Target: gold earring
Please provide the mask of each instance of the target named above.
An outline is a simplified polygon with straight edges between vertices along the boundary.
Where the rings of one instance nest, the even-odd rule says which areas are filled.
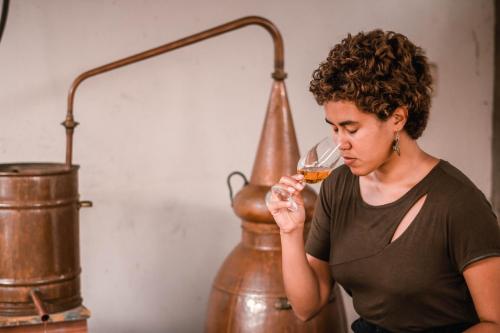
[[[399,132],[398,130],[395,134],[395,138],[394,138],[392,146],[392,150],[397,153],[398,156],[400,156],[400,141]]]

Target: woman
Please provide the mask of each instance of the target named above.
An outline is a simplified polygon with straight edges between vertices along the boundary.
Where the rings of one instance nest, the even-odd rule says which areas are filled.
[[[286,291],[296,315],[303,320],[311,319],[327,302],[335,280],[353,297],[354,308],[361,317],[352,324],[354,332],[500,332],[500,232],[497,220],[486,198],[467,177],[449,163],[427,154],[415,142],[422,134],[428,119],[432,81],[424,52],[401,34],[377,30],[346,38],[331,50],[327,59],[314,73],[310,88],[318,103],[324,106],[325,118],[339,141],[345,164],[334,170],[322,184],[307,242],[303,241],[305,213],[300,192],[304,187],[301,175],[283,176],[278,185],[289,190],[299,207],[296,211],[289,210],[290,203],[273,198],[268,207],[280,229],[282,246],[283,272]]]

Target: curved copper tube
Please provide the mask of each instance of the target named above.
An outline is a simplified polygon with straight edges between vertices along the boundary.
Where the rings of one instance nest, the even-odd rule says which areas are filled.
[[[73,81],[68,94],[68,106],[66,119],[62,124],[66,129],[66,166],[70,167],[72,162],[73,132],[78,123],[74,121],[73,113],[74,97],[77,88],[85,79],[134,63],[186,46],[193,44],[206,39],[253,24],[258,25],[266,29],[272,35],[274,46],[274,70],[272,77],[276,80],[283,80],[287,77],[284,71],[284,52],[283,41],[280,33],[276,26],[271,22],[264,18],[256,16],[247,16],[201,32],[158,47],[127,57],[87,71],[81,74]]]
[[[46,322],[50,317],[44,305],[39,291],[35,289],[31,289],[29,293],[31,298],[40,317],[41,321]]]

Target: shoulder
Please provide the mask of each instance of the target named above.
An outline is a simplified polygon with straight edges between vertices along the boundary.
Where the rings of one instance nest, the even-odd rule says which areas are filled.
[[[432,181],[432,186],[434,191],[446,196],[449,202],[461,201],[465,199],[478,198],[485,198],[484,195],[478,187],[462,172],[457,168],[448,162],[443,160],[442,159],[436,167],[436,171]]]
[[[492,215],[496,219],[490,204],[485,196],[477,186],[462,172],[447,161],[442,160],[438,165],[432,186],[434,196],[434,200],[446,206],[448,215],[454,217],[469,215],[472,213],[480,215],[483,214]]]
[[[448,252],[458,271],[462,272],[466,266],[478,260],[492,256],[500,255],[500,226],[491,205],[483,193],[461,172],[447,162],[440,165],[439,173],[441,178],[435,176],[437,184],[431,190],[432,199],[438,198],[439,207],[433,199],[429,202],[436,207],[435,216],[442,213],[444,217],[445,232]]]
[[[445,186],[450,189],[455,190],[462,190],[479,191],[475,184],[461,171],[450,163],[444,160],[441,160],[436,167],[436,173],[435,182]]]

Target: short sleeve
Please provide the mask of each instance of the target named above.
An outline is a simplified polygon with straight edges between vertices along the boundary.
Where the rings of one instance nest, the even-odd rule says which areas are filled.
[[[332,188],[331,184],[332,176],[329,176],[321,185],[318,201],[316,201],[315,209],[305,247],[306,252],[314,257],[324,261],[329,261],[330,251],[330,232],[332,197]]]
[[[500,256],[500,227],[491,206],[485,197],[478,189],[473,190],[461,191],[455,197],[450,208],[448,219],[449,241],[449,252],[458,270],[462,272],[466,266],[476,261],[493,256]]]

